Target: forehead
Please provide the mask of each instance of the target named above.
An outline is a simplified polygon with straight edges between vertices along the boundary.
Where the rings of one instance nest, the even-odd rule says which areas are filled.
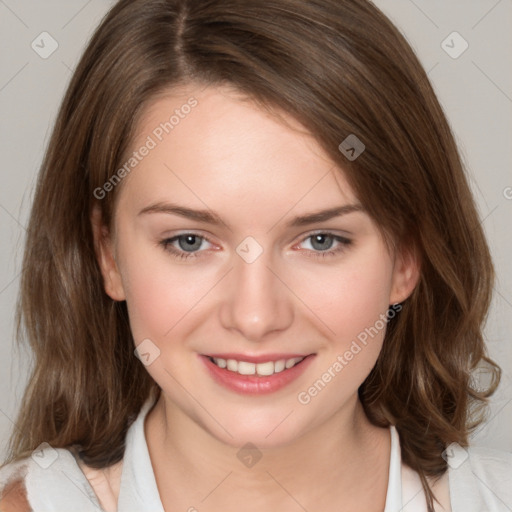
[[[325,153],[310,133],[290,116],[281,111],[276,115],[259,107],[247,98],[225,87],[190,86],[171,90],[148,103],[137,124],[135,137],[127,157],[137,151],[139,160],[123,182],[122,193],[133,204],[141,205],[145,201],[181,200],[194,207],[208,207],[242,215],[244,208],[250,210],[250,215],[271,208],[274,216],[299,206],[304,210],[349,203],[357,201],[341,170]]]

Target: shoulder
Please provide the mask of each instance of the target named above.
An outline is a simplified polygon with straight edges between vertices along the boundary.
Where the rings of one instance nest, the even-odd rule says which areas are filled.
[[[481,447],[468,447],[468,459],[471,465],[472,472],[474,476],[487,483],[496,485],[498,487],[507,488],[508,493],[512,498],[512,452]],[[512,506],[512,502],[509,504]]]
[[[460,510],[463,510],[462,503],[466,505],[466,510],[473,510],[472,506],[478,505],[486,509],[501,510],[505,506],[512,511],[512,452],[476,446],[471,446],[465,449],[459,447],[453,452],[448,460],[450,487],[450,492],[453,501],[461,504]]]
[[[23,478],[19,478],[11,481],[1,490],[0,497],[0,510],[3,512],[32,512],[28,502],[26,490]]]
[[[475,446],[467,448],[468,458],[471,465],[472,471],[476,476],[484,477],[488,479],[507,482],[509,486],[512,486],[512,452]]]
[[[470,458],[476,463],[486,464],[490,467],[498,466],[512,468],[512,452],[508,451],[489,448],[478,446],[470,446],[467,450]]]
[[[6,465],[0,468],[0,510],[3,512],[30,512],[31,508],[28,502],[25,484],[26,466],[23,461]]]
[[[31,509],[27,499],[26,491],[24,483],[22,479],[14,481],[3,489],[0,498],[0,509],[3,512],[31,512]]]
[[[19,461],[5,466],[0,469],[0,491],[2,498],[2,511],[44,510],[49,511],[74,510],[78,511],[91,509],[91,503],[101,510],[96,496],[74,455],[70,450],[62,448],[54,448],[47,444],[43,444],[29,456]]]

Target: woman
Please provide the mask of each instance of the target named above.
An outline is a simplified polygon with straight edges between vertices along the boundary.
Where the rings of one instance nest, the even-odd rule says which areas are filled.
[[[4,509],[63,510],[326,510],[501,510],[510,505],[510,455],[468,447],[468,435],[481,420],[480,410],[499,382],[499,367],[486,356],[481,329],[490,302],[493,274],[490,256],[452,135],[425,74],[407,43],[390,22],[367,0],[269,1],[125,0],[114,5],[91,40],[68,88],[40,175],[28,233],[19,316],[37,360],[11,441],[11,454],[2,472]],[[486,362],[493,376],[490,390],[473,389],[471,371]]]

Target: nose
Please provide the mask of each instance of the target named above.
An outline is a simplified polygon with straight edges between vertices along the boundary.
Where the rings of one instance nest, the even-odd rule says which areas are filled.
[[[256,260],[249,263],[235,253],[234,258],[234,268],[228,275],[220,311],[220,317],[223,328],[236,332],[248,341],[259,342],[266,340],[268,334],[286,330],[291,324],[293,320],[293,311],[292,292],[288,289],[279,273],[278,269],[273,268],[270,254],[264,251]]]

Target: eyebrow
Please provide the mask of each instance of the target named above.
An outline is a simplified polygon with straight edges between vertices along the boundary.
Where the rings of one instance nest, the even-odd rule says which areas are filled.
[[[221,218],[218,214],[210,210],[201,210],[193,209],[180,205],[169,203],[158,202],[142,209],[137,215],[153,213],[160,213],[176,215],[192,220],[215,225],[225,224],[230,228]],[[348,204],[341,206],[335,207],[310,213],[296,217],[286,224],[287,227],[296,227],[303,226],[324,221],[354,212],[362,212],[366,209],[360,204]]]

